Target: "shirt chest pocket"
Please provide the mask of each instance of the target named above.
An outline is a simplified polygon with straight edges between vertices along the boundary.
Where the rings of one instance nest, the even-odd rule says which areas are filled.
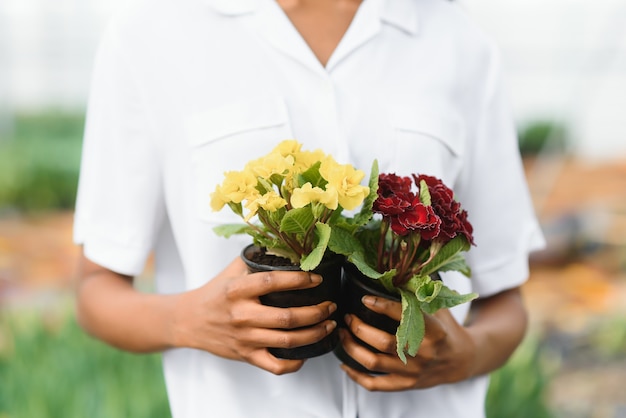
[[[443,107],[401,104],[388,106],[388,116],[392,131],[393,140],[388,149],[390,155],[389,170],[406,175],[412,173],[422,173],[436,176],[447,182],[452,183],[460,171],[465,149],[465,126],[461,117],[452,109],[447,109]]]
[[[185,122],[185,131],[190,150],[195,211],[199,219],[213,223],[235,222],[242,221],[226,208],[219,212],[212,211],[210,204],[210,195],[223,180],[225,171],[241,171],[247,162],[267,154],[282,140],[293,138],[286,105],[283,99],[276,97],[263,97],[212,108],[190,115]]]

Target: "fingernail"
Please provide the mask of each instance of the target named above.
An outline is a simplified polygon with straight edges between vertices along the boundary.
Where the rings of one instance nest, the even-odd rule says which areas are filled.
[[[364,305],[373,306],[375,305],[375,298],[371,296],[367,295],[362,297],[362,302]]]
[[[309,277],[311,282],[314,283],[321,283],[323,279],[322,280],[322,276],[315,274],[313,274],[309,273]]]
[[[335,303],[331,303],[329,306],[328,311],[329,309],[329,314],[330,314],[334,313],[337,309],[337,304]]]
[[[352,321],[352,317],[348,314],[347,313],[344,317],[344,321],[348,326],[350,325]]]
[[[337,322],[333,320],[330,320],[325,326],[327,333],[329,333],[333,331],[336,327],[337,326]]]

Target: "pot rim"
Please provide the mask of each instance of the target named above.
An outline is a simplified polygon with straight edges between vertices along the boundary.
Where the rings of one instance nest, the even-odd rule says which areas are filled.
[[[355,265],[350,263],[344,263],[344,275],[346,280],[350,280],[367,292],[373,295],[390,299],[397,302],[401,301],[400,295],[395,293],[391,293],[374,279],[368,277],[361,273]]]
[[[291,264],[289,265],[272,265],[260,264],[253,261],[248,258],[247,255],[255,251],[261,251],[261,247],[254,244],[250,244],[242,249],[241,253],[241,257],[246,264],[251,268],[263,271],[301,271],[300,266]]]

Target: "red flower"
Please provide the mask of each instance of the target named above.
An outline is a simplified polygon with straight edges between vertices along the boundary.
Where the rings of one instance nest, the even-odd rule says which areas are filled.
[[[453,191],[438,178],[424,175],[400,176],[393,174],[379,174],[378,196],[373,205],[373,211],[382,216],[381,231],[378,244],[377,268],[380,272],[395,269],[396,273],[393,282],[395,286],[400,286],[420,271],[423,266],[430,261],[445,244],[461,233],[473,245],[472,228],[467,219],[467,213],[454,198]],[[419,190],[421,181],[425,182],[431,202],[421,200],[425,198],[425,190]],[[411,190],[416,186],[415,191]]]
[[[410,196],[402,196],[392,195],[387,197],[383,197],[379,196],[374,202],[373,209],[376,213],[380,213],[384,216],[394,216],[400,214],[409,209],[411,205],[412,197]]]
[[[402,236],[412,232],[418,232],[424,240],[431,240],[438,236],[440,232],[441,220],[435,213],[431,206],[426,206],[418,202],[413,205],[410,209],[399,215],[396,219],[392,219],[391,227],[394,232]]]
[[[390,195],[411,193],[412,182],[410,178],[405,176],[398,176],[395,174],[391,174],[381,173],[379,176],[378,188],[378,192],[379,196],[387,197]]]
[[[473,229],[467,220],[467,212],[461,209],[461,205],[454,199],[453,191],[448,187],[439,179],[435,177],[424,175],[415,175],[414,173],[413,178],[418,188],[422,180],[427,184],[431,198],[431,204],[436,214],[440,217],[442,221],[440,238],[444,244],[460,234],[464,234],[470,244],[474,244],[472,235]]]
[[[401,177],[394,174],[380,174],[379,178],[378,197],[375,201],[373,207],[374,212],[378,213],[386,217],[392,218],[405,212],[410,209],[415,198],[415,194],[411,192],[412,183],[410,177]]]

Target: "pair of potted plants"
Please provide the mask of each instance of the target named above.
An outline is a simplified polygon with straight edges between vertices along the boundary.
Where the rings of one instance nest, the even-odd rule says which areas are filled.
[[[378,172],[377,162],[373,162],[368,186],[361,185],[366,173],[347,164],[340,164],[331,156],[319,151],[305,151],[296,140],[282,142],[268,154],[246,164],[244,170],[225,173],[224,180],[210,197],[213,210],[220,210],[226,205],[245,222],[218,226],[214,231],[225,237],[243,233],[251,235],[253,243],[241,252],[250,272],[279,269],[313,271],[323,276],[322,285],[312,289],[273,293],[262,297],[260,302],[274,306],[292,306],[311,305],[327,300],[337,301],[341,314],[354,313],[365,321],[396,335],[398,356],[406,363],[406,355],[415,356],[425,333],[423,314],[432,314],[442,308],[448,308],[473,299],[475,294],[461,295],[447,287],[438,277],[439,272],[457,270],[470,277],[470,270],[461,254],[473,244],[472,229],[465,212],[454,198],[452,191],[437,178],[424,175],[400,176]],[[286,358],[307,358],[333,351],[342,361],[353,367],[362,368],[342,350],[335,332],[314,345],[289,349],[269,349],[275,356]],[[402,315],[399,323],[368,310],[359,302],[364,294],[376,294],[402,302]],[[343,210],[354,211],[361,207],[353,216],[347,216]]]

